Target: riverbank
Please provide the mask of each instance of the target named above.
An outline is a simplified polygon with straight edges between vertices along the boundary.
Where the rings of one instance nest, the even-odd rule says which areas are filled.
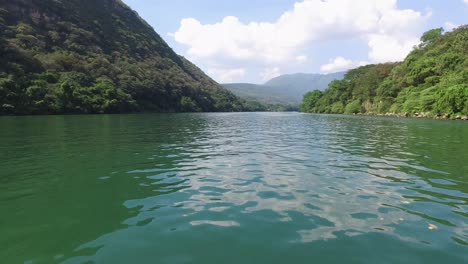
[[[451,116],[447,114],[439,114],[435,115],[431,113],[383,113],[385,114],[379,113],[358,113],[352,115],[373,116],[385,116],[392,117],[413,118],[429,118],[433,119],[450,120],[457,120],[468,121],[468,116],[457,115],[455,116]]]

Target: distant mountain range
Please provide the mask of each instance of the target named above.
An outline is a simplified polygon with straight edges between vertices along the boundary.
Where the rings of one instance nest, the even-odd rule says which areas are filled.
[[[303,73],[284,75],[274,78],[262,85],[246,83],[237,83],[223,84],[223,86],[238,96],[250,100],[255,100],[262,103],[273,104],[299,104],[302,100],[305,93],[314,90],[325,90],[333,80],[339,80],[343,79],[346,72],[336,72],[338,73],[326,74],[309,74]]]

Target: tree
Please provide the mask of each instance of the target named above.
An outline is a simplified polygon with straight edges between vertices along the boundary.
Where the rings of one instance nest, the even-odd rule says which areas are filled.
[[[303,112],[315,112],[316,110],[316,105],[317,103],[323,95],[322,91],[316,90],[309,92],[304,95],[303,103],[301,104],[300,109]]]
[[[356,100],[346,105],[345,109],[345,113],[350,114],[356,114],[361,112],[361,102],[358,100]]]
[[[189,97],[185,96],[183,96],[180,101],[181,106],[181,110],[184,112],[200,112],[201,110],[201,108],[197,105],[198,104]]]
[[[448,115],[461,114],[468,115],[468,84],[462,84],[460,85],[456,85],[440,91],[436,94],[435,111],[439,114],[450,114]]]
[[[444,31],[444,29],[442,28],[437,28],[428,31],[424,33],[423,34],[420,40],[422,41],[422,45],[425,46],[433,42],[438,39],[443,35]]]

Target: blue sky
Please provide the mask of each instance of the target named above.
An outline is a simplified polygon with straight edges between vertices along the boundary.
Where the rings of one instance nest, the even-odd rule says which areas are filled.
[[[210,0],[155,0],[151,1],[131,0],[124,0],[128,5],[139,13],[168,43],[175,51],[191,60],[217,81],[222,82],[246,82],[261,83],[278,75],[298,72],[315,73],[323,73],[339,71],[367,64],[402,60],[417,42],[422,33],[431,28],[443,27],[449,30],[457,25],[468,24],[468,0],[282,0],[240,0],[232,1]]]

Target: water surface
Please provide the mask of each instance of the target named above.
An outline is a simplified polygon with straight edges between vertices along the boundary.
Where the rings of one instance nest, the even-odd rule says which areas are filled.
[[[468,263],[468,122],[368,117],[314,115],[291,113],[227,113],[223,114],[151,114],[147,115],[0,117],[0,258],[2,263],[424,263]]]

